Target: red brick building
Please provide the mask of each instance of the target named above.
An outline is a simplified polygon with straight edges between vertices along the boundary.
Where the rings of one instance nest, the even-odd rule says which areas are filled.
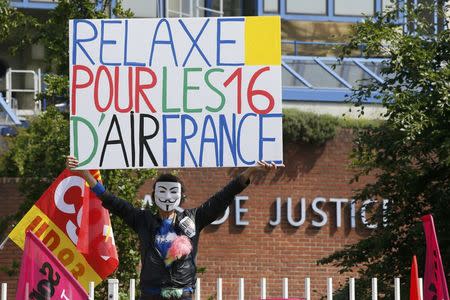
[[[259,179],[245,190],[237,199],[239,205],[230,208],[228,217],[223,219],[222,225],[210,225],[201,235],[197,265],[207,269],[201,277],[202,300],[216,294],[216,279],[220,277],[223,281],[223,299],[237,299],[239,277],[245,278],[245,299],[257,299],[260,294],[260,278],[267,277],[267,297],[281,297],[282,278],[289,278],[289,296],[294,297],[304,296],[304,277],[311,277],[311,299],[317,299],[326,294],[326,277],[333,277],[334,289],[345,282],[347,277],[338,274],[338,269],[330,265],[318,266],[315,261],[343,248],[347,244],[353,243],[370,233],[361,220],[361,212],[350,205],[353,189],[359,186],[349,184],[353,172],[348,166],[353,134],[347,130],[341,130],[334,139],[321,146],[285,144],[284,155],[285,167]],[[240,169],[191,169],[181,170],[179,174],[186,184],[188,198],[184,207],[191,207],[199,205],[235,175]],[[4,178],[0,180],[1,209],[0,216],[15,212],[23,198],[17,190],[16,179]],[[11,266],[12,260],[20,260],[21,252],[12,242],[8,242],[6,248],[0,252],[0,268]],[[17,277],[9,278],[4,272],[0,272],[0,282],[8,282],[9,299],[13,299]],[[149,182],[142,187],[139,197],[143,198],[150,193],[152,184]],[[279,222],[276,221],[278,208],[277,197],[280,204]],[[288,211],[292,213],[289,221]],[[291,206],[287,201],[291,197]]]

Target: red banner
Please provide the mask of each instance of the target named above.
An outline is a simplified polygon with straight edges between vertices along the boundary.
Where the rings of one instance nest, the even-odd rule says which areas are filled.
[[[449,300],[449,297],[447,285],[439,248],[432,214],[422,217],[422,218],[426,240],[426,262],[424,280],[424,299],[437,300]]]
[[[100,201],[92,194],[86,184],[84,179],[68,170],[64,170],[16,226],[9,236],[17,244],[22,248],[24,247],[25,234],[29,229],[37,236],[87,290],[90,281],[99,283],[116,269],[118,265],[118,258],[110,223],[108,211],[99,205]],[[95,243],[86,248],[93,249],[82,254],[76,247],[80,239],[80,232],[84,249],[86,241]],[[89,238],[82,232],[87,232],[92,229],[92,233]],[[92,223],[87,221],[97,217],[98,222]]]

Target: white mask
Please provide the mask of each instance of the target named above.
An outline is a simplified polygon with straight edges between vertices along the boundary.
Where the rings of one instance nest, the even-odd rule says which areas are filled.
[[[181,184],[178,182],[156,182],[155,187],[154,193],[155,199],[154,199],[157,206],[164,211],[171,211],[176,209],[180,205],[181,199]]]

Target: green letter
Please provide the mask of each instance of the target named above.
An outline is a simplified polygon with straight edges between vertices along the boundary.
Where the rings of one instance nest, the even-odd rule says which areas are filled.
[[[224,70],[220,68],[215,68],[208,70],[205,74],[205,81],[209,88],[221,97],[221,101],[220,105],[216,108],[213,108],[209,106],[206,106],[206,110],[207,110],[210,112],[218,112],[222,109],[225,104],[225,97],[223,93],[214,86],[213,86],[209,80],[209,75],[214,72],[224,72]]]
[[[189,109],[187,103],[187,96],[188,90],[199,90],[199,86],[189,86],[187,80],[188,82],[188,72],[197,72],[202,71],[202,68],[185,68],[184,71],[183,90],[183,108],[184,112],[192,113],[201,112],[202,110],[201,108],[193,109]]]
[[[162,111],[165,112],[171,113],[172,112],[176,113],[180,112],[180,108],[167,108],[167,68],[165,65],[163,68],[163,77],[162,100]]]
[[[80,167],[87,164],[92,160],[96,153],[98,145],[98,137],[95,129],[89,121],[81,117],[76,116],[72,116],[70,121],[73,121],[73,125],[72,129],[73,131],[74,145],[74,154],[75,158],[79,159],[78,142],[78,122],[82,122],[83,123],[88,127],[92,134],[93,139],[93,143],[94,145],[90,155],[87,159],[79,163],[78,167]]]

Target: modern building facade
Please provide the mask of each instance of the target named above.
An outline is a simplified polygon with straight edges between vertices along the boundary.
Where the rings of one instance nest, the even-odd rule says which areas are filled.
[[[396,5],[406,5],[404,1],[394,3],[389,0],[322,0],[318,1],[294,0],[254,0],[250,1],[238,0],[125,0],[121,3],[125,9],[130,9],[137,18],[160,17],[190,17],[256,15],[280,15],[282,19],[283,85],[283,99],[285,107],[295,107],[303,110],[338,115],[348,112],[349,105],[345,101],[352,88],[362,83],[361,80],[372,79],[382,81],[380,74],[383,58],[362,58],[358,52],[337,64],[338,52],[335,48],[345,43],[352,25]],[[8,53],[8,45],[0,45],[0,90],[3,101],[8,104],[17,117],[21,117],[35,114],[45,107],[45,103],[35,102],[35,95],[43,89],[42,75],[45,70],[45,51],[42,45],[37,44],[13,56]],[[43,18],[47,17],[49,11],[56,7],[57,2],[50,0],[10,1],[10,5],[24,12]],[[368,99],[365,118],[378,118],[382,111],[376,99]],[[112,18],[116,1],[111,1],[109,9]],[[4,117],[3,121],[17,123],[17,119]],[[2,107],[3,115],[10,114],[6,112],[7,108]],[[424,0],[428,3],[436,0]],[[418,0],[410,2],[417,4]],[[101,0],[97,5],[102,6]],[[398,22],[402,21],[401,15]]]

